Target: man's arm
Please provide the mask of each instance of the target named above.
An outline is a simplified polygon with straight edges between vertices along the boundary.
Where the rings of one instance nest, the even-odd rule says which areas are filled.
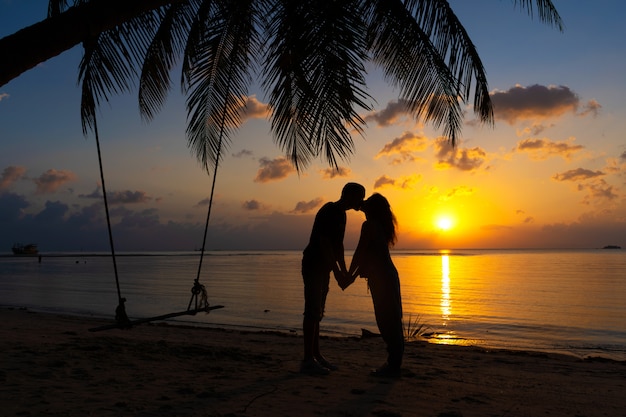
[[[339,245],[331,240],[328,236],[322,236],[320,239],[320,244],[326,264],[332,265],[332,269],[335,274],[339,273],[343,273],[347,272],[345,261],[343,254],[343,243],[339,244]]]

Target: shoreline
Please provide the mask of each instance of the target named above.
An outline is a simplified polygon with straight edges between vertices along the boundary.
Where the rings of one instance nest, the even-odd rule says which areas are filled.
[[[287,415],[364,416],[399,416],[422,415],[443,417],[494,416],[579,415],[589,417],[621,414],[626,407],[626,362],[593,358],[582,360],[569,355],[503,350],[413,342],[407,343],[402,378],[389,380],[369,377],[369,370],[380,365],[386,358],[381,338],[323,337],[321,343],[324,354],[341,368],[328,376],[316,377],[303,375],[298,372],[302,352],[300,336],[276,331],[249,331],[162,324],[143,324],[128,330],[87,331],[111,321],[102,319],[33,312],[23,309],[2,307],[0,311],[0,346],[2,350],[0,372],[0,405],[6,415],[125,416],[245,416]]]
[[[622,359],[620,355],[613,354],[609,351],[599,351],[582,353],[573,350],[553,349],[538,347],[514,347],[474,343],[461,339],[455,343],[433,341],[431,337],[425,336],[414,341],[421,343],[426,343],[438,346],[466,347],[494,351],[522,352],[527,353],[557,355],[567,356],[580,360],[595,360],[610,361],[626,364],[626,359]],[[301,329],[288,327],[274,327],[220,323],[209,323],[197,321],[187,321],[183,319],[159,320],[155,318],[137,317],[130,317],[131,321],[141,325],[147,324],[152,325],[161,325],[195,329],[208,329],[241,332],[258,332],[283,333],[287,335],[299,335]],[[34,313],[73,317],[77,319],[95,320],[103,323],[95,327],[105,327],[104,331],[116,328],[114,317],[107,315],[100,315],[23,306],[6,304],[0,304],[0,312],[4,309],[13,310],[22,310]],[[326,338],[363,338],[369,335],[380,336],[375,327],[373,332],[368,329],[361,328],[359,332],[342,332],[322,329],[320,334]],[[175,316],[184,317],[188,315],[179,313]],[[213,309],[219,309],[224,306],[213,306]]]

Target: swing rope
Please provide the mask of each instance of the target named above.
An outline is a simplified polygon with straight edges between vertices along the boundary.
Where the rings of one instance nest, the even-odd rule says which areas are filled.
[[[94,115],[94,129],[96,140],[102,186],[109,238],[114,268],[119,303],[116,309],[116,324],[90,329],[90,331],[96,331],[114,328],[129,328],[134,324],[169,318],[184,315],[194,315],[201,310],[208,313],[212,310],[225,307],[221,305],[213,306],[209,306],[207,292],[205,286],[199,282],[206,245],[206,240],[213,201],[218,168],[221,155],[224,133],[225,135],[227,109],[225,105],[222,111],[218,144],[215,160],[210,197],[203,238],[201,253],[196,277],[191,292],[192,294],[186,311],[183,312],[173,313],[151,318],[136,320],[131,322],[128,317],[125,310],[125,305],[126,299],[121,296],[111,225],[101,155],[99,137],[96,121],[96,117]],[[229,75],[228,85],[230,90],[232,78],[232,71]],[[195,302],[194,308],[192,311],[191,306]]]
[[[89,331],[93,332],[118,328],[128,329],[134,325],[154,321],[167,319],[185,315],[194,315],[199,312],[204,312],[208,313],[213,310],[223,308],[223,305],[218,305],[210,306],[208,302],[208,296],[204,285],[200,284],[199,280],[207,233],[213,199],[215,186],[215,181],[222,144],[223,126],[220,135],[217,156],[212,184],[209,206],[204,233],[202,251],[197,275],[191,290],[192,294],[189,304],[186,311],[171,313],[149,318],[138,319],[131,321],[126,314],[125,306],[126,298],[122,297],[120,286],[111,226],[101,153],[98,130],[96,122],[94,117],[94,129],[96,141],[100,173],[105,209],[109,239],[114,269],[116,285],[119,303],[116,309],[115,320],[115,324],[105,325],[89,329]],[[191,310],[191,304],[195,301],[195,308]]]
[[[126,313],[125,306],[126,299],[121,294],[118,271],[117,266],[110,218],[109,211],[102,160],[98,129],[97,126],[96,117],[93,118],[94,129],[96,141],[101,183],[107,223],[108,233],[114,271],[118,298],[118,305],[115,311],[115,319],[120,327],[130,327],[130,321]]]
[[[102,160],[98,129],[96,121],[94,116],[94,129],[96,141],[99,166],[107,224],[108,233],[115,276],[118,299],[118,305],[115,311],[116,324],[102,326],[90,329],[90,331],[97,331],[118,328],[129,328],[135,324],[144,323],[157,320],[162,320],[183,315],[194,315],[198,312],[202,311],[208,313],[212,310],[225,307],[221,305],[211,306],[209,305],[207,292],[205,286],[199,282],[206,245],[206,240],[213,201],[219,161],[221,154],[225,124],[225,111],[222,116],[222,120],[214,169],[209,203],[205,225],[202,248],[196,277],[191,292],[192,294],[186,311],[167,314],[155,317],[136,320],[132,321],[128,318],[125,307],[126,298],[122,297],[121,292],[113,239]],[[190,308],[194,302],[194,309]]]
[[[203,238],[199,263],[197,273],[192,290],[192,297],[189,302],[188,309],[189,310],[194,299],[196,309],[200,308],[198,305],[197,295],[201,293],[201,298],[200,305],[206,308],[209,308],[207,295],[205,287],[199,281],[202,267],[206,244],[206,240],[213,202],[216,179],[218,168],[219,160],[221,156],[221,151],[225,126],[226,110],[222,114],[222,120],[220,128],[220,133],[215,161],[211,190]]]

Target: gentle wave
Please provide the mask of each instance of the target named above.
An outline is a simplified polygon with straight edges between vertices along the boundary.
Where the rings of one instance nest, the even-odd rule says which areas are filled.
[[[417,318],[431,342],[440,343],[477,345],[494,348],[552,351],[573,354],[581,357],[596,356],[626,361],[626,278],[626,253],[622,251],[583,250],[457,250],[443,251],[397,250],[392,253],[401,278],[405,318]],[[211,304],[226,306],[207,315],[183,316],[175,321],[187,324],[258,329],[271,329],[300,333],[303,301],[299,251],[264,252],[260,251],[174,252],[119,253],[116,258],[121,295],[127,299],[127,313],[132,318],[145,318],[186,309],[192,298],[191,289],[198,274],[200,255],[203,261],[199,282],[205,286]],[[115,276],[110,253],[43,253],[42,259],[7,256],[0,257],[0,304],[18,306],[48,311],[112,318],[118,301]],[[365,280],[359,279],[344,292],[333,284],[329,295],[326,314],[320,329],[327,335],[360,335],[363,329],[377,331],[370,297]],[[351,252],[346,252],[346,261],[350,261]]]

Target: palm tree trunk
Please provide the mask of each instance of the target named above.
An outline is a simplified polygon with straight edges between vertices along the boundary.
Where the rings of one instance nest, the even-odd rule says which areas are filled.
[[[38,64],[58,55],[72,48],[91,36],[112,28],[141,14],[183,0],[93,0],[82,5],[70,8],[66,11],[56,16],[47,19],[0,39],[0,56],[4,59],[0,66],[0,87]]]

